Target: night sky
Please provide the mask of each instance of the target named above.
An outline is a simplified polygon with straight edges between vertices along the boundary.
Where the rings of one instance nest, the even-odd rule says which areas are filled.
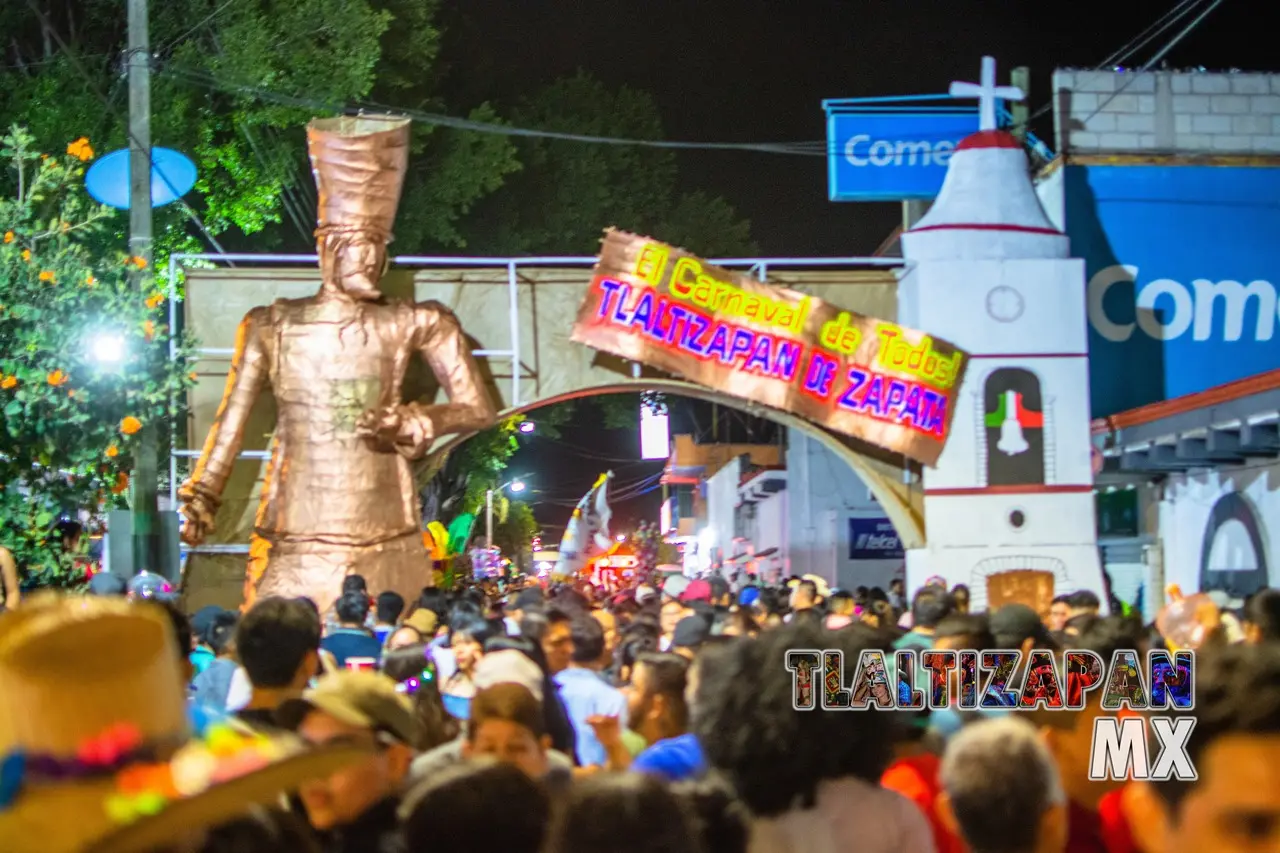
[[[1048,103],[1053,68],[1094,67],[1179,3],[1168,0],[1081,0],[1068,4],[1018,0],[898,0],[630,0],[449,0],[445,11],[451,102],[511,101],[540,84],[582,68],[610,84],[648,89],[659,103],[668,139],[710,142],[814,141],[825,138],[822,99],[940,93],[954,80],[977,80],[981,55],[995,56],[1003,83],[1013,66],[1031,68],[1031,109]],[[824,158],[714,151],[680,153],[681,175],[687,189],[702,189],[724,196],[753,223],[753,234],[765,256],[870,255],[901,219],[897,204],[833,204],[826,200],[826,166]],[[640,463],[637,433],[597,429],[588,403],[560,442],[537,439],[513,460],[512,474],[533,476],[537,517],[546,525],[546,545],[551,548],[570,509],[561,505],[579,497],[602,470],[613,466],[624,485],[661,469],[661,463]],[[1253,0],[1225,0],[1164,60],[1170,68],[1274,70],[1277,66],[1273,33],[1256,14],[1267,5]],[[657,516],[658,492],[614,508],[623,524]],[[1193,13],[1125,63],[1130,68],[1146,62],[1209,3],[1202,0]],[[689,432],[693,416],[708,433],[708,411],[676,412],[677,428]],[[1052,145],[1052,117],[1046,114],[1032,129]]]

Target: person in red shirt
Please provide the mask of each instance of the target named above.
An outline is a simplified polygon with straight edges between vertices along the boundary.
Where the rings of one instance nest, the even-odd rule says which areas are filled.
[[[1066,853],[1111,853],[1107,829],[1099,812],[1105,796],[1125,785],[1123,780],[1090,781],[1089,772],[1095,718],[1115,714],[1100,708],[1104,685],[1088,693],[1085,709],[1080,711],[1040,711],[1029,714],[1040,726],[1045,743],[1057,763],[1068,802],[1068,839]],[[1134,622],[1119,616],[1109,616],[1085,621],[1078,636],[1071,639],[1070,648],[1094,651],[1104,661],[1110,661],[1117,649],[1142,649],[1143,638],[1137,635]]]
[[[897,792],[917,805],[930,824],[937,853],[965,853],[966,848],[960,837],[944,823],[937,809],[937,802],[941,789],[938,777],[941,759],[928,742],[929,711],[913,712],[913,718],[895,746],[895,759],[881,778],[881,786]]]
[[[1124,811],[1124,800],[1129,796],[1128,791],[1130,785],[1126,785],[1105,795],[1099,802],[1098,813],[1102,828],[1102,834],[1108,853],[1141,853],[1133,836]]]

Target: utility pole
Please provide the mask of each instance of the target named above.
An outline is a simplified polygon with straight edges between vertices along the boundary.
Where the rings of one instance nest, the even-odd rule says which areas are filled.
[[[1011,102],[1009,107],[1013,122],[1012,133],[1020,142],[1025,142],[1028,129],[1029,113],[1028,105],[1030,96],[1030,71],[1028,67],[1017,67],[1011,71],[1011,84],[1022,90],[1024,97],[1021,101]]]
[[[486,494],[486,549],[492,549],[493,545],[493,489],[487,489]]]
[[[132,256],[145,260],[145,268],[132,268],[136,284],[140,291],[152,274],[152,236],[150,59],[148,9],[148,0],[127,0],[130,169],[130,221],[129,250]],[[145,570],[170,577],[170,567],[163,565],[159,538],[157,482],[158,437],[155,424],[148,419],[143,425],[132,480],[132,510],[133,568],[135,572]]]

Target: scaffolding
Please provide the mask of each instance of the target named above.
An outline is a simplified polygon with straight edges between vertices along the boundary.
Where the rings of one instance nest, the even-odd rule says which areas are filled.
[[[590,269],[597,261],[593,256],[483,257],[410,255],[391,258],[391,265],[403,269],[505,269],[509,318],[509,343],[506,349],[478,349],[471,352],[477,358],[509,360],[511,367],[511,408],[518,409],[525,404],[521,396],[521,342],[519,292],[522,267],[562,267]],[[168,270],[169,353],[171,360],[178,357],[177,332],[178,326],[179,278],[183,269],[195,264],[295,267],[317,268],[319,256],[311,254],[182,253],[171,255]],[[710,262],[722,267],[739,269],[756,280],[767,282],[770,268],[839,268],[856,267],[900,268],[905,264],[901,258],[873,257],[846,257],[762,258],[718,258]],[[176,447],[175,441],[169,459],[169,497],[171,507],[176,508],[180,459],[198,459],[201,450]],[[183,546],[183,553],[226,554],[248,553],[248,544],[208,544],[194,547]],[[198,356],[232,356],[234,349],[199,347],[195,351]],[[239,451],[237,459],[268,459],[270,451]]]

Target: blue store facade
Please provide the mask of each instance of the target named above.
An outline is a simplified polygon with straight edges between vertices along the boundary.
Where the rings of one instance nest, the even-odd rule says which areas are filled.
[[[1208,590],[1237,601],[1262,586],[1280,585],[1280,548],[1271,544],[1280,531],[1280,439],[1277,433],[1280,393],[1280,167],[1255,159],[1081,157],[1056,160],[1042,175],[1037,188],[1048,213],[1071,237],[1073,254],[1087,261],[1091,391],[1098,473],[1100,539],[1119,596],[1131,601],[1140,596],[1149,616],[1158,608],[1163,586],[1176,583],[1185,591]]]

